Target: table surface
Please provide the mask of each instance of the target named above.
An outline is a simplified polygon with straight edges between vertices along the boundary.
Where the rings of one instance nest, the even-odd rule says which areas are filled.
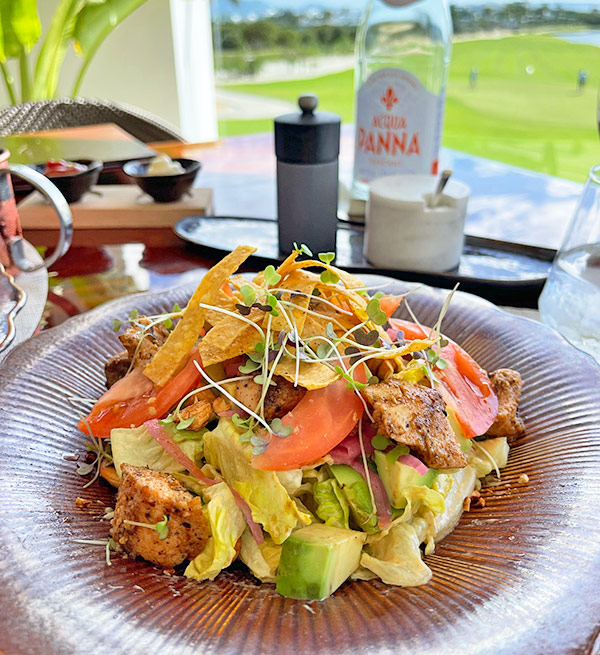
[[[75,230],[72,249],[51,269],[49,299],[41,326],[52,326],[110,299],[139,291],[165,289],[197,278],[215,262],[215,255],[182,241],[169,229],[128,230],[127,229]],[[444,149],[441,155],[441,167],[453,169],[455,177],[470,186],[471,192],[466,228],[468,234],[533,245],[555,248],[559,245],[581,190],[580,184],[513,167],[463,153]],[[154,148],[172,155],[200,159],[204,166],[195,184],[213,188],[215,215],[276,218],[275,164],[273,138],[271,133],[228,138],[211,145],[179,144],[153,144]],[[353,135],[351,126],[344,126],[341,139],[340,178],[349,185],[352,170]],[[37,247],[51,247],[56,239],[56,233],[46,230],[28,230],[24,236]]]

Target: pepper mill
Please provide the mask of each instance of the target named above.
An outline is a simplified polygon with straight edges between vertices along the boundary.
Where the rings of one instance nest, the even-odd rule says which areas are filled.
[[[335,252],[336,246],[338,191],[338,165],[341,117],[333,113],[315,112],[318,102],[317,95],[304,93],[297,101],[302,112],[283,115],[274,119],[275,139],[275,149],[277,160],[277,195],[279,252],[286,256],[293,248],[293,242],[306,244],[315,255],[320,252]]]

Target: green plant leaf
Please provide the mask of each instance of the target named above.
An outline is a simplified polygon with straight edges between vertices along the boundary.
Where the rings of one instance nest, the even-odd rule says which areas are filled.
[[[83,77],[93,57],[103,42],[120,23],[143,4],[147,0],[104,0],[104,2],[87,2],[77,18],[74,33],[75,46],[76,52],[82,56],[84,61],[74,86],[72,95],[76,96],[79,91]]]
[[[0,61],[4,61],[6,57],[20,57],[23,52],[28,53],[39,38],[41,31],[41,25],[37,9],[36,0],[0,0]]]
[[[56,95],[61,67],[69,44],[74,34],[77,17],[85,5],[85,0],[61,0],[55,12],[49,28],[41,47],[35,69],[32,94],[34,99],[50,99]]]

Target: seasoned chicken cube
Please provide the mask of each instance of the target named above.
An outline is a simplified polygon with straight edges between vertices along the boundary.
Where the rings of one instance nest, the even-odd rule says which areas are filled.
[[[281,418],[295,407],[306,392],[306,388],[296,387],[290,382],[278,375],[274,375],[272,379],[276,386],[269,386],[264,400],[264,417],[268,423],[275,418]],[[256,411],[259,404],[262,392],[262,385],[259,385],[252,380],[244,380],[236,382],[234,397],[249,409]]]
[[[232,395],[234,396],[236,400],[249,409],[255,411],[259,404],[262,391],[262,387],[256,383],[255,383],[253,379],[235,381],[235,387]]]
[[[281,418],[290,411],[294,409],[300,400],[304,397],[307,390],[299,386],[294,388],[293,383],[280,376],[274,376],[273,379],[277,386],[270,386],[266,394],[264,410],[265,419],[269,422],[276,418]]]
[[[512,369],[499,369],[490,375],[490,380],[498,398],[499,405],[497,418],[486,434],[495,437],[507,437],[509,444],[525,431],[524,423],[518,414],[518,404],[523,384],[520,374]]]
[[[122,468],[122,477],[113,518],[111,524],[111,534],[114,540],[119,543],[128,554],[141,557],[163,568],[172,568],[187,559],[192,559],[201,552],[209,536],[209,531],[203,512],[201,498],[191,494],[171,475],[123,463]],[[132,525],[125,521],[131,521],[153,525],[163,520],[165,514],[168,518],[168,536],[162,541],[157,530],[152,528]]]
[[[212,405],[208,400],[202,399],[190,405],[181,410],[180,415],[182,420],[193,419],[192,423],[184,429],[195,431],[201,430],[209,421],[213,415],[213,410]],[[176,422],[180,421],[176,418]]]
[[[106,362],[105,367],[106,386],[109,388],[114,385],[117,381],[125,376],[130,368],[131,360],[127,351],[125,350],[114,356]]]
[[[155,354],[168,338],[169,332],[161,322],[144,332],[142,327],[149,325],[151,320],[144,316],[140,316],[137,320],[137,324],[132,326],[125,331],[119,338],[129,355],[130,359],[135,358],[135,365],[146,365],[151,361]]]
[[[443,399],[438,391],[421,385],[411,384],[392,378],[383,382],[366,387],[363,393],[373,408],[373,417],[380,433],[401,444],[407,445],[415,455],[429,467],[442,469],[451,468],[460,468],[466,466],[466,461],[456,437],[448,420]]]

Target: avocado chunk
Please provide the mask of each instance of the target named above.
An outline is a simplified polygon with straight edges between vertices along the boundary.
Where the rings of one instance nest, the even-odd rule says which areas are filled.
[[[322,600],[331,594],[358,568],[363,544],[366,537],[365,533],[319,524],[313,524],[293,532],[283,544],[277,573],[276,590],[281,595],[295,599]]]
[[[406,500],[402,492],[406,487],[413,486],[425,486],[430,487],[439,473],[437,469],[429,469],[427,473],[421,475],[414,469],[410,466],[399,461],[390,462],[384,453],[380,451],[375,451],[375,457],[378,473],[382,481],[391,504],[394,508],[401,509],[406,505]]]
[[[355,525],[366,533],[373,533],[378,531],[378,524],[377,515],[373,507],[368,486],[363,476],[349,465],[330,465],[329,470],[337,481],[350,507],[350,513]]]
[[[497,437],[476,442],[477,446],[487,452],[478,452],[477,448],[474,456],[470,462],[476,469],[477,477],[484,477],[494,470],[493,460],[499,469],[506,467],[509,451],[509,447],[506,437]]]

